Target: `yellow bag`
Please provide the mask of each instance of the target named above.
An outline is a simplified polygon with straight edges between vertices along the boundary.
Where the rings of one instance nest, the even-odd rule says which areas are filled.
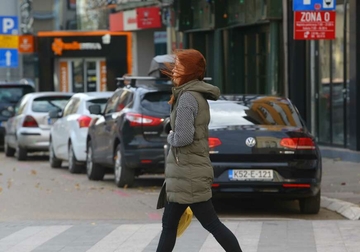
[[[180,237],[186,229],[190,224],[193,216],[193,213],[190,207],[187,207],[183,214],[182,215],[179,221],[178,227],[177,230],[177,237]]]

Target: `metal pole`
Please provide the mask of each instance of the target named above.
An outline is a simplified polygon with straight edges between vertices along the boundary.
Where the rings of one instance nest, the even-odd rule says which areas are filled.
[[[11,72],[10,68],[6,68],[6,80],[9,81],[10,81],[11,76]]]
[[[172,31],[173,33],[172,26],[172,19],[171,6],[168,6],[167,9],[167,29],[166,27],[167,33],[167,54],[172,54],[172,43],[173,45],[172,36]]]
[[[289,97],[288,82],[288,38],[288,0],[283,0],[283,35],[284,55],[284,95],[285,97]]]
[[[343,89],[343,117],[344,125],[343,123],[344,141],[344,146],[346,149],[348,142],[347,136],[348,134],[348,126],[347,105],[348,90],[347,77],[347,28],[347,6],[348,0],[344,0],[344,17],[343,38],[343,74],[344,78]]]

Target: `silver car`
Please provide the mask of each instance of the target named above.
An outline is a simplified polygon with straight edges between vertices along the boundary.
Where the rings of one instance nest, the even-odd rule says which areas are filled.
[[[36,93],[32,93],[25,95],[15,108],[15,115],[8,120],[6,126],[5,141],[4,145],[5,149],[5,155],[9,157],[17,153],[17,160],[26,160],[28,152],[48,151],[49,147],[49,135],[52,123],[52,122],[49,118],[49,111],[55,110],[62,111],[72,95],[71,93],[55,92],[38,92]]]

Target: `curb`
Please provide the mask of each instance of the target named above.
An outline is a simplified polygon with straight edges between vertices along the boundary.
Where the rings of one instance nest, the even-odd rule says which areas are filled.
[[[350,220],[360,220],[360,208],[358,205],[344,201],[323,196],[321,196],[321,207],[328,209],[328,210],[336,212],[340,214],[346,218]]]

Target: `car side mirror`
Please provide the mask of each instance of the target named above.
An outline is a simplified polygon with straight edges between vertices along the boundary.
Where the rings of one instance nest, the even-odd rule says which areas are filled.
[[[9,107],[3,110],[2,110],[0,114],[3,116],[8,117],[13,117],[15,114],[14,108],[11,106],[9,106]]]
[[[101,107],[102,106],[98,105],[94,104],[95,105],[90,105],[89,107],[89,111],[91,114],[100,115],[102,114]]]
[[[51,110],[49,113],[49,117],[52,119],[57,119],[62,117],[62,112],[56,109],[57,110]]]

